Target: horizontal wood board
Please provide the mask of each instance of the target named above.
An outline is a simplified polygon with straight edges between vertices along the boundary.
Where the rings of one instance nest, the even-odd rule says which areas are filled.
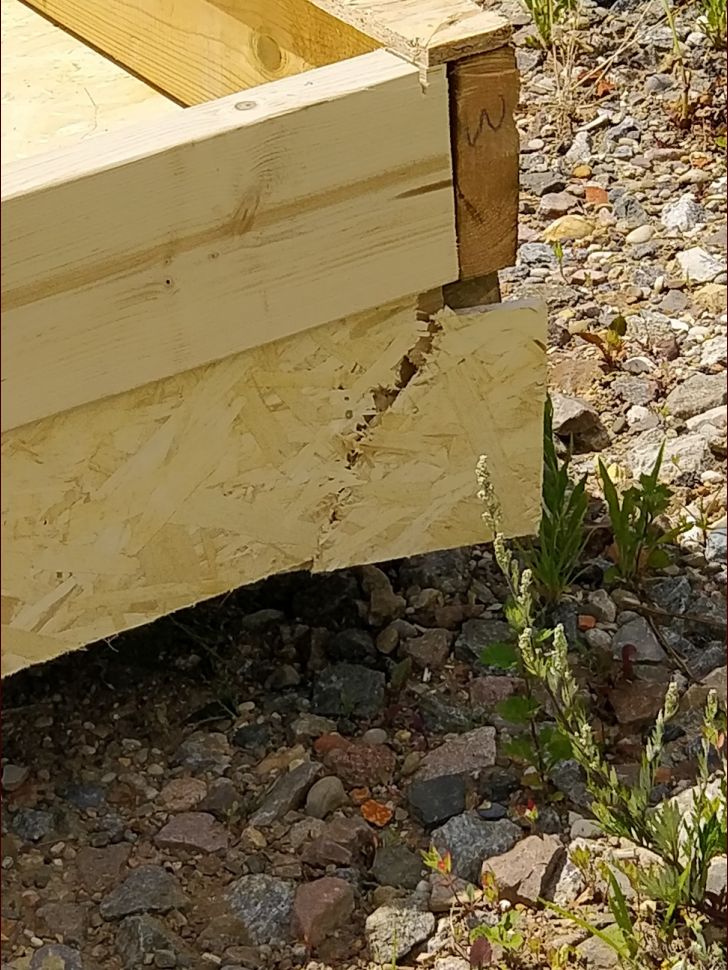
[[[2,662],[5,675],[270,574],[300,568],[325,570],[488,540],[475,492],[474,466],[479,455],[486,451],[504,508],[507,535],[531,534],[539,519],[546,320],[543,308],[513,304],[467,312],[440,311],[434,328],[416,320],[416,296],[246,351],[233,357],[5,433],[2,438]],[[405,357],[415,365],[414,375],[403,386],[401,364]]]
[[[424,91],[416,68],[382,50],[300,76],[261,86],[250,99],[234,96],[188,110],[151,126],[135,126],[59,152],[3,165],[2,276],[2,426],[4,430],[216,360],[250,347],[458,278],[445,70],[435,68]]]
[[[347,59],[379,48],[381,44],[306,0],[112,0],[31,0],[32,6],[184,105],[198,104],[262,84]]]

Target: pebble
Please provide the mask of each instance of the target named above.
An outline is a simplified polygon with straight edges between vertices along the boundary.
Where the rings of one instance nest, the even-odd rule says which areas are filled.
[[[703,207],[699,205],[692,193],[683,195],[677,200],[665,206],[661,215],[662,225],[669,230],[678,230],[682,232],[687,232],[694,229],[697,225],[705,220],[706,213]]]
[[[315,782],[307,794],[304,811],[308,816],[318,819],[323,819],[332,812],[349,802],[342,781],[337,776],[327,776]]]
[[[654,231],[650,225],[641,225],[632,230],[626,235],[625,240],[628,244],[633,245],[644,243],[648,241],[652,238]]]

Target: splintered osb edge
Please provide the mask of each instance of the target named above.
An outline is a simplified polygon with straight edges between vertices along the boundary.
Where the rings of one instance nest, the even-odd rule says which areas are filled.
[[[480,453],[489,454],[493,478],[503,501],[505,533],[512,536],[535,531],[540,513],[542,418],[545,389],[546,313],[538,307],[516,304],[458,314],[446,309],[438,313],[433,335],[416,319],[415,297],[244,352],[219,362],[3,434],[3,537],[2,656],[4,675],[274,573],[304,568],[327,570],[487,540],[475,491],[474,466]]]

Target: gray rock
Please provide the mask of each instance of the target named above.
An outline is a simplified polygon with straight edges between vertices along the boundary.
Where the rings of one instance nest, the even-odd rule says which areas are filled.
[[[676,257],[685,279],[695,283],[711,282],[721,275],[725,270],[724,262],[711,255],[701,247],[694,247],[688,250],[679,252]]]
[[[423,759],[414,779],[416,781],[422,781],[449,775],[457,774],[461,776],[477,776],[482,770],[495,764],[496,756],[496,730],[492,727],[486,726],[472,730],[447,741],[438,747],[428,752]]]
[[[501,855],[511,849],[521,837],[521,830],[509,820],[483,821],[474,814],[464,813],[451,819],[432,833],[432,843],[440,853],[450,852],[452,860],[452,870],[455,875],[477,885],[483,860],[490,857]]]
[[[480,619],[470,619],[463,624],[454,646],[454,653],[457,658],[463,660],[479,660],[484,649],[494,643],[514,641],[515,636],[508,624],[500,620]]]
[[[580,956],[588,970],[609,970],[618,966],[619,960],[617,952],[610,946],[597,937],[591,936],[576,947],[576,953]]]
[[[726,403],[726,373],[708,374],[699,372],[694,374],[671,391],[667,396],[665,403],[670,413],[678,418],[685,419],[718,407]]]
[[[549,776],[551,781],[557,789],[565,795],[569,801],[580,808],[590,810],[594,800],[586,786],[586,775],[579,763],[572,759],[566,759],[557,763],[550,769]]]
[[[83,962],[81,952],[61,944],[54,943],[42,946],[33,953],[30,962],[30,970],[83,970]]]
[[[265,874],[245,875],[231,885],[226,892],[226,898],[231,911],[245,927],[252,943],[257,946],[268,944],[284,943],[289,939],[291,919],[295,892],[295,887],[293,883]]]
[[[419,904],[413,901],[398,901],[391,904],[378,907],[366,920],[365,931],[371,959],[376,963],[383,965],[391,965],[411,952],[414,947],[428,939],[435,929],[435,918],[433,914],[420,908]]]
[[[425,723],[427,730],[435,734],[442,734],[461,733],[474,727],[477,721],[472,710],[461,703],[453,703],[435,693],[421,696],[419,707]]]
[[[186,739],[178,748],[172,760],[173,764],[187,769],[192,772],[215,772],[221,774],[229,767],[231,760],[231,753],[228,741],[224,734],[217,732],[196,732]]]
[[[348,799],[343,784],[337,776],[327,776],[315,782],[308,793],[305,804],[305,812],[307,816],[318,819],[323,819],[331,812],[347,803]]]
[[[660,94],[671,90],[674,86],[675,81],[671,74],[656,73],[649,75],[645,83],[645,91],[648,93]]]
[[[545,243],[533,242],[523,243],[519,248],[517,259],[519,265],[534,266],[557,267],[558,263],[552,247]]]
[[[125,970],[137,970],[147,964],[147,960],[159,952],[172,953],[176,962],[171,966],[187,966],[190,962],[190,955],[183,941],[163,925],[162,921],[145,914],[126,917],[119,926],[116,939],[116,946]]]
[[[379,884],[385,886],[390,886],[414,890],[422,877],[423,865],[422,858],[406,846],[401,844],[382,845],[376,852],[372,868],[372,873]]]
[[[465,784],[463,778],[457,775],[445,775],[423,781],[415,781],[409,787],[407,795],[411,811],[426,827],[440,825],[454,816],[462,813],[465,808]]]
[[[75,807],[82,811],[86,811],[90,809],[97,809],[103,805],[106,799],[106,791],[102,786],[91,784],[72,784],[65,787],[61,793],[63,798]]]
[[[12,814],[10,825],[11,830],[25,842],[37,842],[47,837],[53,832],[55,824],[53,813],[47,811],[27,808],[19,808]]]
[[[726,526],[710,530],[707,535],[705,554],[708,561],[722,563],[726,564],[727,546],[726,541],[727,537],[726,530]]]
[[[613,623],[616,617],[617,611],[616,605],[605,589],[598,589],[588,594],[587,607],[589,614],[593,616],[600,622]]]
[[[7,763],[2,768],[2,782],[1,780],[2,789],[6,792],[13,792],[19,789],[23,785],[30,775],[30,771],[28,767]]]
[[[539,214],[546,218],[555,218],[565,214],[579,206],[579,200],[567,192],[550,192],[543,195],[538,208]]]
[[[648,219],[648,215],[639,201],[635,198],[624,193],[620,193],[613,201],[613,210],[615,217],[626,225],[628,229],[633,229],[644,224]]]
[[[330,640],[326,649],[327,656],[331,659],[340,662],[356,664],[375,656],[376,652],[374,641],[371,635],[368,631],[356,628],[349,628],[336,633]]]
[[[180,888],[176,878],[160,866],[152,865],[143,865],[132,871],[127,878],[100,902],[99,911],[104,918],[109,920],[146,912],[156,912],[163,913],[185,906],[188,900]]]
[[[665,443],[660,479],[667,484],[676,481],[684,472],[695,473],[702,471],[709,454],[708,443],[701,433],[692,433],[666,439],[662,429],[651,429],[640,434],[627,454],[627,464],[635,477],[652,471],[661,445]]]
[[[592,151],[591,140],[588,132],[584,131],[576,132],[576,134],[571,145],[565,154],[564,158],[566,163],[572,167],[580,163],[590,162]]]
[[[598,451],[609,443],[609,437],[595,408],[583,400],[553,392],[551,396],[553,407],[553,432],[561,437],[573,439],[576,451]]]
[[[521,186],[523,190],[530,192],[538,197],[542,197],[548,193],[557,193],[562,191],[565,187],[564,179],[556,173],[550,172],[531,172],[529,173],[524,173],[521,179]]]
[[[238,729],[233,736],[232,743],[237,747],[244,749],[250,749],[254,750],[266,747],[270,740],[271,734],[270,726],[263,723],[245,725]]]
[[[399,576],[402,587],[417,586],[421,588],[435,588],[447,595],[453,595],[464,592],[468,587],[471,579],[471,551],[467,548],[457,548],[438,552],[429,553],[407,559],[400,567]]]
[[[705,222],[706,213],[703,207],[699,205],[692,194],[688,193],[673,202],[667,204],[662,211],[661,220],[664,227],[669,230],[675,229],[684,232],[694,229],[700,223]]]
[[[299,808],[303,803],[310,788],[323,771],[322,765],[317,762],[305,762],[278,778],[265,795],[259,808],[254,812],[249,821],[251,825],[258,828],[267,826],[280,819],[290,811]]]
[[[633,645],[636,651],[635,662],[640,663],[661,663],[667,660],[666,655],[657,638],[644,617],[638,616],[624,624],[616,631],[612,644],[614,658],[621,659],[623,648],[628,645]]]
[[[709,895],[723,899],[724,905],[727,891],[728,861],[724,855],[713,858],[710,862],[706,885],[706,891]]]
[[[291,725],[291,730],[295,739],[310,738],[315,739],[320,737],[325,734],[335,732],[337,726],[335,721],[324,717],[306,712],[299,715]]]
[[[657,580],[649,583],[648,588],[649,595],[656,604],[664,609],[672,612],[681,613],[686,612],[692,593],[690,582],[686,576],[682,575]]]
[[[651,380],[626,374],[619,374],[612,383],[612,388],[619,397],[626,402],[633,405],[644,406],[654,401],[657,391],[657,384]]]
[[[320,673],[314,687],[312,704],[316,713],[327,715],[370,717],[381,710],[384,700],[385,677],[383,673],[358,665],[342,663],[328,667]]]

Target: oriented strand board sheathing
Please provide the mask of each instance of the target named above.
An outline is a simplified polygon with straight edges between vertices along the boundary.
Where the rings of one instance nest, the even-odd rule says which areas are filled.
[[[2,83],[1,140],[3,161],[25,158],[46,151],[71,145],[122,126],[181,113],[180,107],[114,63],[51,23],[17,0],[2,0]]]
[[[433,336],[416,317],[416,298],[332,323],[5,433],[2,440],[3,587],[1,644],[4,675],[270,574],[302,567],[326,569],[469,543],[486,539],[475,494],[474,464],[482,450],[490,455],[510,535],[533,531],[539,516],[542,411],[545,388],[545,312],[516,304],[460,314],[442,310]]]

